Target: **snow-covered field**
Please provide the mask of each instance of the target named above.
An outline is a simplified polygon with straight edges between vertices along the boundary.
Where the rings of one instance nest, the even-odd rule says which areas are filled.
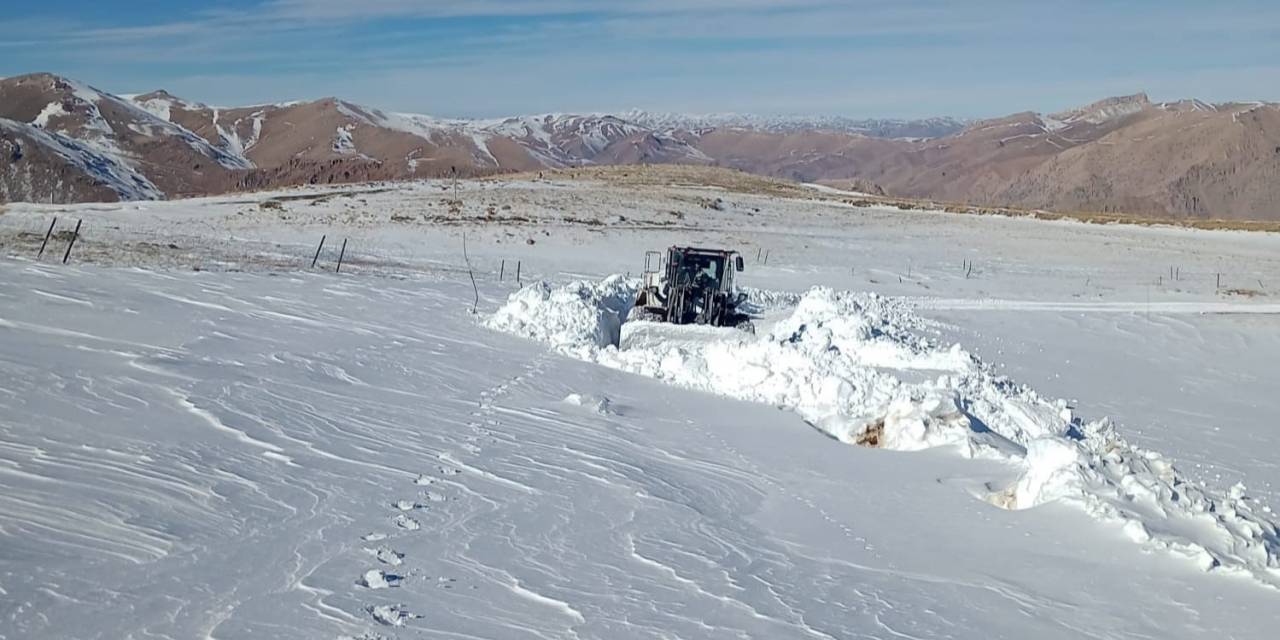
[[[1090,225],[849,207],[833,201],[786,200],[689,186],[643,187],[572,181],[462,183],[457,206],[448,183],[303,191],[164,203],[66,206],[9,205],[0,226],[0,440],[0,638],[250,637],[657,638],[1130,638],[1269,638],[1280,579],[1275,509],[1280,509],[1275,363],[1280,357],[1280,236]],[[743,281],[767,302],[756,334],[615,323],[645,251],[680,242],[735,246],[748,258]],[[64,239],[33,261],[51,217],[86,220],[69,266],[60,265]],[[349,239],[342,274],[332,273],[341,239]],[[328,236],[316,270],[309,269],[320,235]],[[463,262],[463,235],[480,302]]]

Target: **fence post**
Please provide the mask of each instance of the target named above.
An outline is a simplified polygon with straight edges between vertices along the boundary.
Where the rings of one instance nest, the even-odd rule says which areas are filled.
[[[82,219],[79,219],[73,233],[73,236],[69,243],[61,263],[66,264],[68,260],[74,245],[78,237],[78,233],[81,227]]]
[[[344,238],[340,252],[340,255],[335,269],[335,273],[340,273],[340,271],[345,253],[345,247],[346,249],[348,239]]]
[[[315,266],[324,244],[327,236],[322,234],[322,238],[320,242],[310,267],[314,268]]]
[[[522,287],[521,282],[521,270],[522,262],[518,260],[517,265],[517,273],[516,271],[517,285]]]
[[[505,260],[504,258],[501,262],[500,269],[500,282],[502,282],[504,278],[505,268]]]
[[[55,227],[57,221],[57,217],[55,216],[47,232],[38,254],[38,260],[42,257],[48,242]]]
[[[469,257],[466,246],[466,236],[464,232],[462,236],[462,244],[464,257],[464,261],[467,267],[469,276],[472,284],[475,296],[473,304],[472,314],[476,313],[478,309],[478,303],[479,297],[478,288],[471,265],[470,266]]]

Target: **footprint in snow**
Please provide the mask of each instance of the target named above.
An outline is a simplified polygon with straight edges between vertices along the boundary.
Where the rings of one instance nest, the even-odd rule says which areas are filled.
[[[410,531],[418,531],[421,527],[420,523],[415,519],[404,514],[400,514],[393,520],[397,527]]]
[[[442,494],[432,491],[426,491],[423,495],[427,501],[432,502],[443,502],[447,500],[446,496]]]
[[[421,486],[425,486],[433,484],[436,480],[424,474],[419,474],[415,481],[415,484]]]
[[[462,443],[459,447],[471,454],[478,454],[482,451],[481,447],[474,444],[469,443]]]
[[[422,617],[411,613],[406,609],[404,605],[379,605],[367,607],[366,610],[373,618],[377,622],[384,625],[397,627],[404,626],[408,621]]]
[[[397,587],[403,578],[398,575],[386,573],[384,571],[376,569],[372,569],[365,572],[358,584],[370,589],[382,589],[386,588]]]
[[[372,532],[361,536],[361,539],[365,541],[378,541],[386,539],[387,535],[383,533]]]
[[[388,547],[384,546],[376,548],[366,548],[365,551],[375,556],[381,563],[393,566],[398,566],[402,564],[404,554]]]
[[[446,476],[455,476],[460,474],[463,472],[459,469],[450,467],[440,466],[438,469],[440,474]]]
[[[424,508],[423,506],[413,501],[407,500],[399,500],[391,504],[393,507],[403,512],[411,511],[415,509]]]

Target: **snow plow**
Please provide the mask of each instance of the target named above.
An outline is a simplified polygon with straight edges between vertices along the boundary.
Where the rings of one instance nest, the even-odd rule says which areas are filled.
[[[736,252],[727,250],[673,246],[668,249],[665,255],[657,251],[646,252],[642,286],[637,296],[631,318],[683,325],[688,324],[700,324],[721,327],[734,327],[750,332],[754,331],[751,319],[741,308],[748,298],[735,287],[734,274],[744,270],[743,257]]]

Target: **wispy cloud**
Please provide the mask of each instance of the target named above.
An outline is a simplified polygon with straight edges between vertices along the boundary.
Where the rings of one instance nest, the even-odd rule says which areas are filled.
[[[142,91],[159,85],[193,92],[192,98],[223,103],[337,95],[385,107],[455,115],[636,106],[672,109],[848,113],[854,115],[996,114],[1024,107],[1049,108],[1145,88],[1178,96],[1196,92],[1207,98],[1280,98],[1274,83],[1251,82],[1238,70],[1280,56],[1280,5],[1258,1],[1213,4],[1185,1],[1119,3],[1085,0],[1064,6],[1009,0],[654,0],[627,2],[588,0],[262,0],[234,10],[182,5],[193,0],[176,0],[172,11],[145,16],[114,12],[89,20],[30,12],[0,22],[0,75],[42,68],[80,76],[105,88]]]
[[[580,14],[644,15],[649,14],[684,14],[715,11],[750,11],[828,7],[863,3],[835,2],[828,0],[648,0],[609,2],[594,0],[370,0],[362,2],[350,2],[342,0],[270,0],[262,6],[266,14],[278,17],[311,20],[342,19],[365,19],[383,17],[479,17],[543,16]]]

